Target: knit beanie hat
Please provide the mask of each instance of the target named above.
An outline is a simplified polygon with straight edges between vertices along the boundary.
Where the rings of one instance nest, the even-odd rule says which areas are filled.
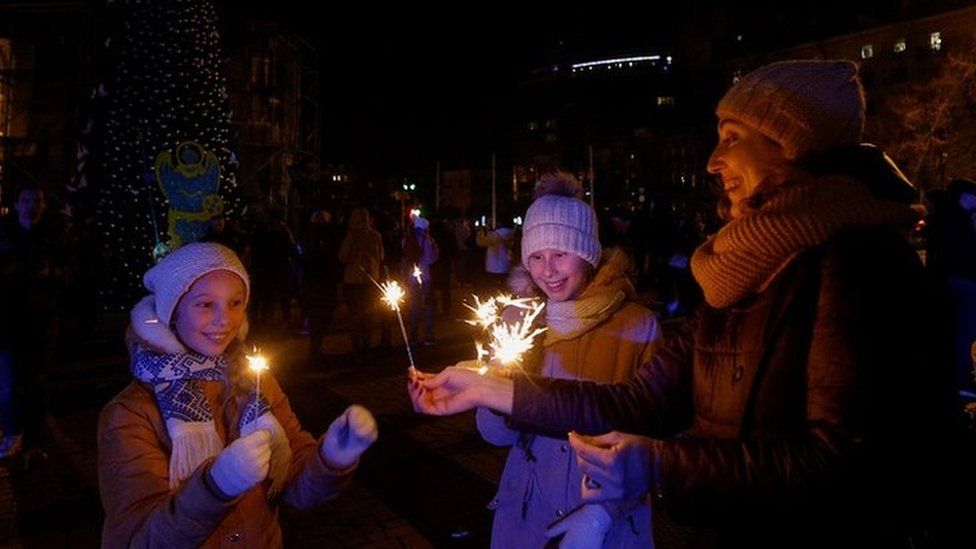
[[[855,64],[845,60],[806,60],[777,62],[760,68],[741,78],[719,102],[716,112],[720,119],[730,117],[741,121],[783,146],[788,159],[795,160],[811,152],[817,152],[840,146],[857,144],[862,136],[865,117],[865,100]]]
[[[167,327],[170,323],[175,309],[180,299],[195,281],[212,271],[225,270],[237,275],[243,282],[245,287],[245,303],[249,296],[249,278],[243,264],[232,250],[220,244],[196,242],[184,245],[168,254],[157,264],[148,270],[143,277],[144,285],[155,296],[155,312],[160,322]]]
[[[540,250],[553,249],[577,255],[595,267],[600,263],[601,247],[598,237],[598,226],[595,212],[588,204],[574,197],[555,194],[548,194],[539,197],[531,204],[526,214],[523,226],[522,250],[522,263],[527,269],[530,256]]]

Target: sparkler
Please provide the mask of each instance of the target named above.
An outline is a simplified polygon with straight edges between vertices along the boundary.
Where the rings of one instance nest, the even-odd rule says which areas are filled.
[[[517,365],[521,360],[524,353],[530,350],[536,337],[545,332],[547,328],[540,328],[532,329],[533,322],[545,307],[544,301],[527,307],[527,311],[520,321],[510,324],[499,322],[491,327],[492,341],[488,344],[492,351],[492,358],[507,366]]]
[[[478,296],[474,296],[474,306],[464,303],[466,307],[474,313],[474,318],[464,321],[471,325],[482,327],[491,337],[489,344],[490,351],[485,349],[481,343],[476,341],[477,358],[473,369],[483,376],[489,369],[489,362],[493,361],[505,367],[517,366],[521,361],[524,353],[530,350],[536,337],[545,332],[546,328],[532,328],[534,322],[545,307],[545,303],[531,298],[516,298],[501,294],[483,301]],[[525,311],[520,321],[509,324],[501,320],[501,312],[504,306],[516,307]]]
[[[412,275],[417,281],[419,286],[423,284],[422,273],[422,272],[419,267],[415,264],[413,270]]]
[[[253,348],[253,355],[246,355],[249,369],[255,374],[256,383],[255,390],[255,396],[256,402],[260,402],[260,379],[261,373],[269,369],[268,363],[265,357],[261,355],[257,348]]]
[[[504,294],[500,294],[483,301],[476,295],[472,295],[476,305],[472,306],[464,302],[463,305],[474,313],[475,317],[464,322],[474,326],[480,326],[486,330],[500,321],[500,314],[504,307],[511,306],[522,309],[528,309],[532,307],[533,298],[513,298],[512,296]]]
[[[415,370],[415,365],[405,326],[402,317],[400,305],[405,297],[405,292],[402,286],[396,281],[387,281],[381,285],[377,284],[377,286],[383,294],[381,300],[387,304],[396,313],[401,330],[409,360],[411,370]]]

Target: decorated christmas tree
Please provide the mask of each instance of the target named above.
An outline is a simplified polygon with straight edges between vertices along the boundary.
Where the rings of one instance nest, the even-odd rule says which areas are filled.
[[[168,250],[203,237],[210,219],[218,215],[237,216],[241,210],[236,178],[237,161],[229,146],[230,116],[214,6],[209,0],[133,0],[108,3],[114,26],[105,48],[112,63],[97,91],[94,124],[79,152],[80,174],[76,182],[90,198],[106,252],[107,274],[99,294],[106,309],[125,310],[142,295],[141,274]]]

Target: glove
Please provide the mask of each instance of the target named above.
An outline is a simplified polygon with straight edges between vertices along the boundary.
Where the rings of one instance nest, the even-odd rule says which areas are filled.
[[[553,524],[546,530],[545,535],[550,538],[565,534],[559,544],[560,549],[585,549],[602,547],[605,537],[611,528],[612,522],[611,518],[604,508],[598,504],[587,504],[580,507]]]
[[[354,465],[361,455],[378,438],[378,427],[373,415],[365,408],[359,405],[351,405],[329,426],[320,449],[322,457],[331,468],[339,470],[344,470]]]
[[[210,469],[210,476],[217,488],[225,494],[231,497],[236,497],[245,492],[268,476],[271,453],[271,436],[266,430],[260,429],[246,436],[239,438],[219,453]]]

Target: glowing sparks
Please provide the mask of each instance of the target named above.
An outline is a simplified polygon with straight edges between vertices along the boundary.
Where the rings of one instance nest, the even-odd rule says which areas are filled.
[[[463,305],[474,313],[474,318],[464,321],[473,326],[480,326],[484,329],[488,329],[495,324],[501,321],[500,315],[504,308],[510,306],[527,310],[531,308],[534,301],[532,298],[513,298],[512,296],[504,294],[500,294],[483,301],[476,295],[472,295],[475,305],[473,306],[463,302]]]
[[[259,375],[263,372],[269,369],[268,363],[266,358],[258,353],[257,349],[253,349],[255,354],[246,356],[246,361],[247,359],[249,369],[257,375]]]
[[[391,310],[399,312],[401,303],[403,302],[405,296],[405,292],[402,286],[396,281],[388,281],[379,286],[382,294],[381,300],[389,306]]]
[[[248,363],[248,367],[255,375],[255,395],[256,401],[260,401],[260,379],[261,373],[269,369],[269,365],[267,359],[263,356],[262,356],[257,348],[252,349],[252,354],[245,357]]]
[[[499,320],[499,313],[500,315],[499,305],[496,298],[492,297],[483,302],[480,299],[477,295],[473,295],[475,305],[473,306],[463,302],[463,305],[474,313],[474,318],[464,321],[473,326],[480,326],[485,329],[487,329]]]
[[[528,307],[527,311],[521,320],[512,324],[500,322],[491,326],[492,341],[488,344],[492,351],[491,355],[493,360],[497,361],[506,366],[510,366],[519,364],[525,352],[530,350],[536,337],[545,332],[547,328],[539,328],[533,329],[533,322],[546,306],[543,301]]]
[[[525,353],[531,349],[536,337],[545,332],[547,328],[533,328],[534,323],[545,307],[545,303],[532,298],[514,298],[509,295],[501,294],[482,301],[478,296],[473,296],[475,305],[463,304],[475,315],[465,323],[483,328],[491,338],[487,350],[481,342],[475,341],[477,358],[471,368],[483,376],[493,367],[515,367],[519,365]],[[520,320],[513,323],[507,323],[501,318],[504,307],[516,307],[522,311]]]
[[[419,267],[415,264],[413,270],[412,275],[417,281],[419,286],[423,284],[423,277],[422,272]]]

